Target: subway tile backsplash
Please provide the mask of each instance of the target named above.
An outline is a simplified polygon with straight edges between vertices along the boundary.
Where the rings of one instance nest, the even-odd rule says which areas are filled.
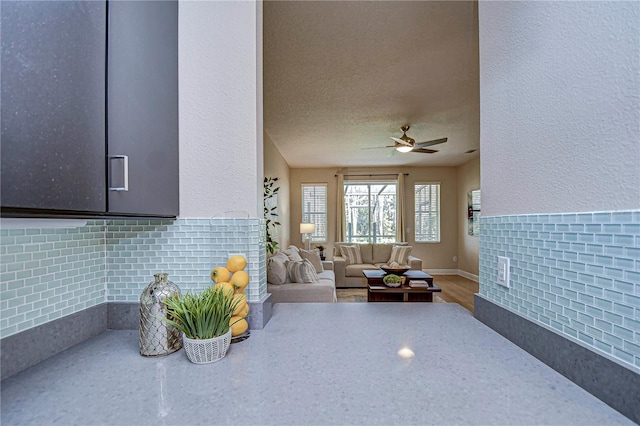
[[[243,254],[248,262],[246,269],[250,277],[250,285],[245,291],[249,301],[259,301],[266,293],[267,288],[266,269],[266,239],[264,219],[246,219],[224,218],[210,220],[211,238],[211,258],[214,266],[220,265],[224,266],[229,256],[236,254]]]
[[[250,302],[260,301],[266,293],[265,251],[264,220],[257,218],[203,218],[170,220],[93,220],[78,228],[0,229],[0,313],[0,337],[2,338],[101,303],[114,301],[137,302],[144,287],[153,280],[153,273],[164,272],[184,291],[204,289],[212,284],[209,274],[212,267],[225,264],[231,254],[243,254],[247,258],[250,280],[247,295]]]
[[[0,337],[4,337],[82,310],[104,302],[106,293],[105,280],[106,260],[104,246],[105,222],[101,221],[87,221],[86,225],[78,228],[24,229],[0,229],[0,236]]]
[[[175,221],[161,220],[118,220],[110,221],[106,231],[107,271],[107,301],[131,302],[138,301],[143,288],[154,280],[153,274],[160,272],[168,273],[169,277],[181,290],[201,290],[211,285],[209,274],[211,262],[210,228],[208,219],[180,219]]]
[[[510,309],[529,319],[546,325],[562,335],[568,336],[628,364],[640,367],[640,211],[566,214],[519,215],[481,218],[480,251],[480,293],[494,302]],[[497,256],[511,257],[511,288],[506,288],[497,284]]]

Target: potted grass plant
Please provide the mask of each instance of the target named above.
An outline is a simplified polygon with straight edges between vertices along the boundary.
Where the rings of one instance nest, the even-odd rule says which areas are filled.
[[[239,303],[237,298],[233,298],[233,292],[224,287],[216,286],[198,293],[188,292],[182,295],[177,294],[167,297],[164,301],[167,308],[167,317],[162,319],[172,325],[182,333],[184,349],[190,361],[198,364],[214,362],[223,358],[228,350],[231,338],[231,329],[230,320]]]

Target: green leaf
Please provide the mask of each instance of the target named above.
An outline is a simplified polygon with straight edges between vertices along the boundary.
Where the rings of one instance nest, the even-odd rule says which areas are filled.
[[[203,339],[224,335],[229,329],[231,315],[239,302],[233,298],[232,292],[225,294],[219,287],[212,290],[208,289],[198,294],[189,292],[181,296],[173,296],[166,298],[164,302],[167,309],[168,318],[159,318],[184,333],[188,338]]]

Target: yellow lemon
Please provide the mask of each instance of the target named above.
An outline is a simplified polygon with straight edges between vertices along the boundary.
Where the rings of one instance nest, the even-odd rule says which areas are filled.
[[[249,305],[248,303],[244,305],[244,309],[236,316],[238,316],[242,318],[246,318],[249,312]]]
[[[234,272],[229,282],[233,285],[235,290],[240,290],[243,292],[245,288],[249,282],[249,274],[244,271],[238,271]]]
[[[230,257],[227,262],[226,267],[230,272],[235,272],[242,271],[246,266],[247,262],[245,258],[241,255],[235,255],[231,257]]]
[[[248,327],[248,324],[246,320],[238,316],[235,316],[230,319],[230,325],[232,332],[232,336],[234,337],[242,334],[247,331]]]
[[[218,282],[214,287],[214,291],[216,288],[220,288],[223,293],[228,295],[234,293],[234,289],[232,285],[228,282]]]
[[[211,274],[211,280],[216,283],[221,282],[225,282],[229,281],[231,275],[230,271],[226,268],[222,266],[219,266],[212,269]]]
[[[237,303],[236,308],[233,313],[232,316],[236,316],[240,314],[244,308],[245,305],[247,305],[246,299],[246,295],[242,294],[237,294],[232,297],[234,298],[233,303]]]

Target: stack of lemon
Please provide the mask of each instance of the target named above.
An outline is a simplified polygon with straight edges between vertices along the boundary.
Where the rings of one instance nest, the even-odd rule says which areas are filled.
[[[234,255],[229,258],[225,266],[218,266],[211,270],[211,280],[216,283],[212,288],[221,287],[225,291],[232,293],[237,305],[230,320],[230,326],[232,330],[232,337],[238,336],[244,333],[248,330],[248,323],[246,319],[249,311],[249,307],[245,293],[245,289],[249,283],[249,274],[244,269],[247,263],[246,259],[241,255]]]

